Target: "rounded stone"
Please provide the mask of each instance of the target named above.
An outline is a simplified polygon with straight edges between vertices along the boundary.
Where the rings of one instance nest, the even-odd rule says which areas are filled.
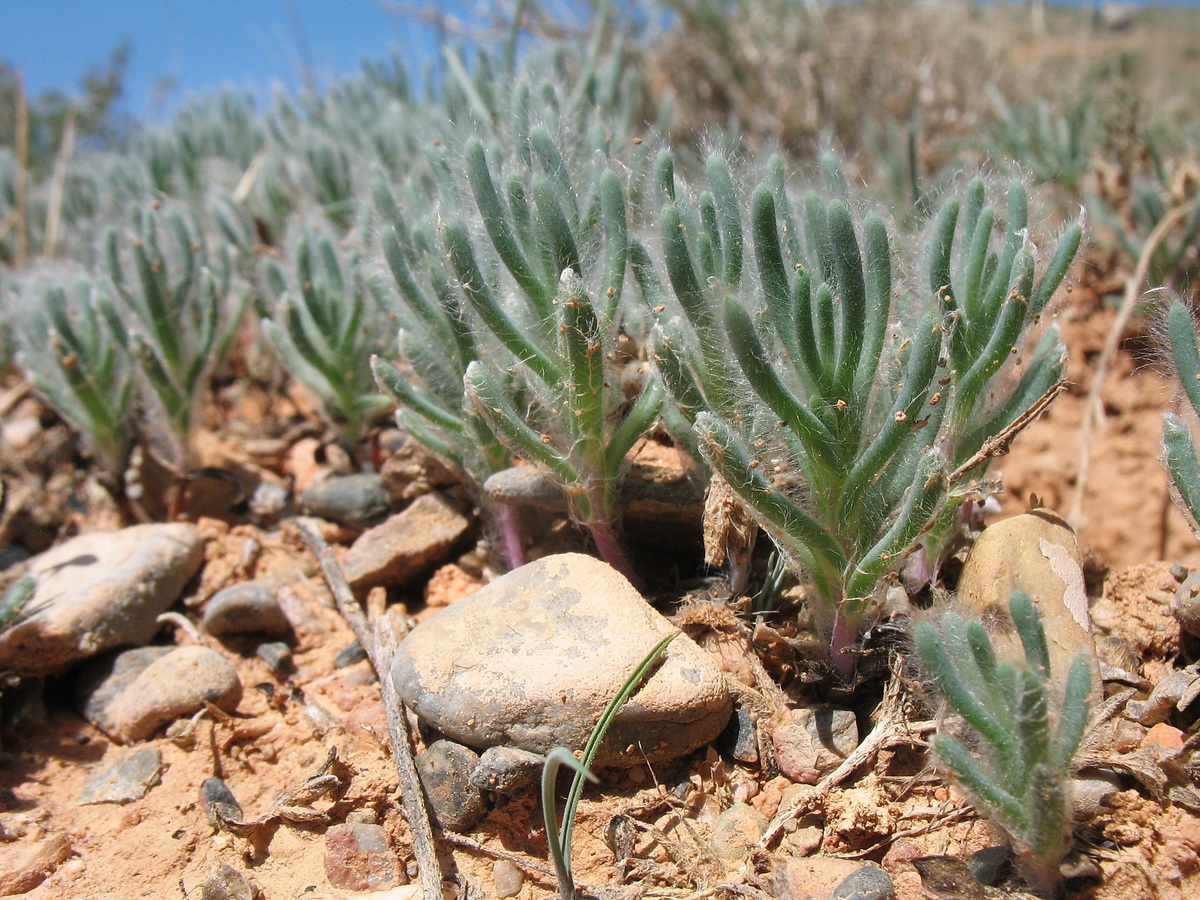
[[[1052,677],[1064,679],[1074,657],[1081,651],[1089,653],[1095,670],[1092,628],[1079,548],[1075,533],[1062,518],[1050,510],[1040,508],[988,525],[971,549],[960,576],[957,588],[958,607],[964,615],[984,618],[1000,655],[1006,658],[1024,658],[1008,611],[1012,591],[1020,589],[1032,598],[1041,614],[1050,654]],[[1093,672],[1093,684],[1099,684],[1098,670]]]
[[[479,763],[471,777],[472,783],[482,790],[494,791],[501,794],[512,795],[533,787],[539,778],[545,758],[541,755],[513,747],[490,747],[479,756]]]
[[[138,525],[115,532],[100,532],[81,535],[39,555],[30,561],[30,572],[37,577],[37,587],[26,608],[30,615],[0,635],[0,670],[28,676],[43,676],[81,659],[121,647],[147,644],[160,627],[156,618],[176,601],[186,583],[197,573],[203,560],[204,543],[196,526],[185,523]]]
[[[723,676],[697,645],[656,612],[620,574],[601,561],[579,554],[558,554],[523,566],[419,624],[398,647],[391,674],[401,699],[423,719],[444,734],[476,748],[509,745],[544,754],[557,745],[581,749],[603,709],[660,640],[675,635],[657,667],[618,713],[595,762],[599,766],[665,762],[710,742],[721,733],[732,711],[731,695]]]
[[[144,740],[164,725],[182,716],[190,715],[200,710],[207,701],[229,712],[235,709],[241,697],[242,687],[235,669],[219,652],[200,646],[191,645],[179,647],[152,662],[129,683],[113,701],[109,709],[112,725],[111,737],[123,742]]]
[[[219,591],[210,598],[205,607],[202,626],[208,633],[217,636],[248,633],[261,633],[276,637],[291,637],[292,628],[273,590],[260,582],[249,581],[227,587]]]
[[[438,740],[416,758],[416,768],[430,806],[431,816],[439,827],[459,833],[469,831],[481,820],[487,809],[482,792],[470,780],[479,762],[479,756],[467,747],[452,741]]]
[[[379,475],[367,473],[332,477],[304,491],[301,497],[301,507],[306,514],[315,516],[353,528],[369,528],[384,520],[390,513],[390,501]]]
[[[493,865],[493,882],[496,897],[500,900],[516,896],[520,891],[524,883],[524,877],[522,872],[513,862],[503,859],[497,859]]]
[[[724,861],[735,862],[744,859],[765,833],[769,822],[759,811],[744,803],[736,803],[717,817],[710,840],[711,847],[716,856]]]
[[[846,877],[831,893],[830,900],[890,900],[894,897],[895,889],[891,877],[879,866],[868,862]]]

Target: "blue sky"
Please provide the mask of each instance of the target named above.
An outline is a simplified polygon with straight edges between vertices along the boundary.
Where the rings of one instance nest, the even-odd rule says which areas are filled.
[[[434,51],[433,29],[395,12],[395,8],[427,9],[428,0],[389,4],[386,0],[11,0],[0,0],[3,26],[0,30],[0,58],[20,67],[31,95],[53,87],[73,94],[88,67],[106,62],[114,46],[127,39],[133,48],[122,109],[137,118],[160,118],[164,110],[187,92],[224,85],[247,86],[262,92],[274,81],[297,88],[304,56],[322,85],[332,77],[354,71],[363,56],[381,56],[394,46],[407,56],[427,59]],[[487,21],[489,6],[471,5],[470,0],[437,0],[437,5],[460,20]],[[173,79],[177,86],[164,103],[154,90],[164,76]]]

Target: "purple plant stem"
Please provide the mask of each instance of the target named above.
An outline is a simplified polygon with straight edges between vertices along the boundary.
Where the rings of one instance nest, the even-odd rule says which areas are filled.
[[[499,529],[504,557],[510,571],[523,565],[528,561],[523,542],[518,511],[513,505],[500,502],[493,505],[496,523]]]
[[[851,684],[857,665],[857,654],[853,649],[858,637],[857,623],[846,619],[843,607],[839,606],[835,615],[833,630],[830,641],[831,657],[833,668],[845,684]]]
[[[613,527],[611,519],[605,518],[593,518],[587,525],[601,558],[624,576],[641,593],[645,593],[645,583],[634,570]]]

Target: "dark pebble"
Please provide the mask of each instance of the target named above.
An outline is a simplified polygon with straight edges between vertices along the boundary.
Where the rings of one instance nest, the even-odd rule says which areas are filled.
[[[468,832],[481,820],[486,811],[483,794],[472,782],[471,777],[479,765],[479,756],[467,747],[448,740],[438,740],[416,758],[416,768],[430,805],[431,815],[440,828],[460,833]]]
[[[830,900],[891,900],[894,896],[894,885],[889,875],[880,867],[872,863],[868,863],[847,876],[831,893]]]
[[[308,489],[301,496],[301,507],[306,514],[317,516],[353,528],[366,529],[385,521],[390,512],[389,497],[378,474],[357,474],[330,478]]]
[[[280,675],[286,675],[294,671],[294,664],[292,652],[288,644],[281,642],[267,642],[259,645],[256,650],[256,655],[261,659],[276,673]]]
[[[333,664],[335,668],[345,668],[353,665],[367,658],[367,654],[365,650],[359,642],[356,640],[335,657]]]
[[[478,765],[471,776],[471,783],[482,790],[488,790],[507,795],[514,795],[531,788],[539,778],[545,758],[539,754],[517,748],[500,746],[489,748],[481,754]]]

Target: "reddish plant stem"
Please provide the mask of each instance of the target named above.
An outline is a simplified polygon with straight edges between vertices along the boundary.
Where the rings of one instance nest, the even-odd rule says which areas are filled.
[[[491,508],[494,514],[496,524],[499,530],[503,554],[509,570],[517,569],[528,561],[523,542],[519,518],[519,512],[517,508],[507,503],[497,502]]]
[[[616,533],[611,519],[604,517],[594,517],[586,524],[591,534],[601,558],[624,576],[641,593],[645,593],[646,587],[644,582],[634,570]]]
[[[832,667],[846,685],[851,685],[857,664],[857,652],[853,649],[858,637],[857,622],[850,621],[844,614],[844,606],[839,605],[836,613],[830,643]]]

